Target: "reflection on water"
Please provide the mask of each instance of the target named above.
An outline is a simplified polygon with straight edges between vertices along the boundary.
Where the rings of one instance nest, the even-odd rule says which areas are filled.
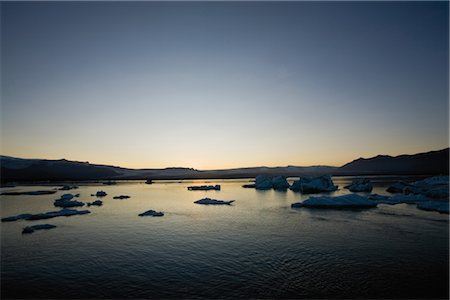
[[[186,191],[193,182],[159,182],[149,185],[142,182],[120,182],[116,185],[89,184],[68,192],[81,194],[79,200],[89,203],[97,198],[89,196],[99,190],[108,192],[101,207],[88,207],[92,214],[35,221],[19,221],[1,224],[1,276],[2,298],[250,298],[448,298],[448,215],[417,210],[414,205],[381,205],[377,208],[357,211],[306,209],[291,209],[290,204],[305,199],[301,194],[290,191],[259,191],[241,188],[245,181],[231,180],[214,181],[208,180],[208,184],[221,184],[221,191]],[[25,213],[36,213],[56,210],[52,201],[68,191],[59,191],[54,195],[30,196],[1,196],[1,217]],[[223,200],[237,200],[232,206],[202,206],[192,202],[205,197]],[[55,229],[22,235],[22,228],[29,225],[45,223],[57,225]],[[375,179],[374,193],[384,194],[386,186],[397,178]],[[150,209],[165,212],[165,217],[138,217],[138,214]],[[55,187],[20,186],[1,190],[27,190],[46,189]],[[350,182],[351,178],[337,178],[333,180],[341,187]],[[130,195],[130,199],[118,200],[111,198],[120,195]],[[345,190],[338,190],[335,195],[349,193]],[[200,179],[193,184],[205,184]]]

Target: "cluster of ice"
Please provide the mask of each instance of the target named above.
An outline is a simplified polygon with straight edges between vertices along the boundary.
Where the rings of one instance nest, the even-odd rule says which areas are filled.
[[[289,188],[290,186],[286,179],[287,178],[283,176],[279,176],[271,177],[263,175],[260,175],[255,178],[255,184],[251,184],[245,185],[242,187],[249,188],[255,188],[259,190],[267,190],[271,189],[280,190],[285,190]]]
[[[157,217],[164,216],[164,213],[162,212],[157,212],[154,210],[149,210],[143,213],[139,214],[139,216],[150,216]]]
[[[71,198],[72,199],[79,196],[79,194],[75,195],[69,194],[65,194],[61,196],[60,199],[56,199],[54,202],[54,206],[59,207],[74,207],[81,206],[79,207],[86,205],[82,202],[74,200],[72,202]]]
[[[318,193],[325,192],[332,192],[337,190],[338,186],[334,185],[330,175],[325,175],[313,178],[303,177],[293,183],[290,189],[294,191],[299,191],[304,194]]]
[[[119,195],[121,196],[116,196],[112,198],[114,199],[126,199],[130,198],[130,196],[124,195]]]
[[[344,187],[344,188],[348,189],[352,192],[371,192],[373,188],[372,184],[370,180],[366,178],[356,178],[355,180],[354,178],[351,184]]]
[[[87,210],[80,211],[71,209],[64,208],[63,210],[43,213],[35,214],[20,214],[20,215],[3,218],[1,220],[2,222],[6,222],[15,221],[22,219],[27,220],[34,220],[47,219],[62,216],[68,216],[79,215],[88,214],[91,212]]]
[[[448,199],[449,195],[449,176],[434,176],[436,177],[431,177],[418,181],[412,183],[398,182],[388,187],[387,191],[391,193],[412,194],[421,195],[432,198],[437,199]]]
[[[38,225],[28,226],[24,228],[23,229],[22,233],[24,234],[28,234],[32,233],[36,230],[46,230],[54,228],[56,228],[56,226],[55,225],[47,224],[40,224]]]
[[[208,185],[203,185],[201,186],[190,186],[186,188],[189,190],[220,190],[221,188],[221,186],[219,185],[212,185],[206,186]]]
[[[291,207],[296,208],[302,207],[317,208],[372,208],[377,206],[377,202],[356,194],[348,194],[340,196],[333,197],[327,196],[315,197],[311,197],[307,199],[302,202],[292,204]]]
[[[208,198],[205,198],[198,200],[193,203],[199,204],[212,205],[229,205],[235,201],[236,200],[231,200],[227,201],[223,200],[217,200]]]

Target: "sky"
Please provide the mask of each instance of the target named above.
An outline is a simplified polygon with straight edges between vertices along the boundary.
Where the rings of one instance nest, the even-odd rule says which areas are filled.
[[[449,143],[449,60],[449,2],[127,2],[1,2],[1,154],[24,158],[67,159],[134,168],[192,167],[202,169],[260,166],[313,165],[342,165],[356,158],[386,154],[390,155],[411,154],[446,148]]]

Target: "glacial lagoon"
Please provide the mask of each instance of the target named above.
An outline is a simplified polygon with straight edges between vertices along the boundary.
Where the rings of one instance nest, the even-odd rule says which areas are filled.
[[[291,204],[310,197],[293,191],[258,190],[242,188],[249,180],[193,180],[187,181],[157,181],[150,185],[142,181],[118,181],[114,186],[95,183],[78,184],[78,189],[46,195],[22,195],[0,196],[1,218],[26,213],[35,214],[58,210],[52,203],[65,193],[80,194],[76,201],[91,202],[101,198],[103,205],[79,208],[90,210],[90,214],[33,221],[21,220],[1,223],[1,298],[444,298],[448,297],[449,233],[449,215],[420,210],[414,204],[380,205],[376,208],[353,210],[291,208]],[[387,195],[386,188],[401,177],[371,177],[374,187],[372,193]],[[61,185],[2,187],[1,192],[49,190]],[[351,182],[352,177],[334,177],[332,181],[340,187],[336,192],[321,195],[339,195],[350,194],[343,187]],[[200,205],[193,202],[204,198],[235,200],[231,205]],[[57,226],[50,230],[38,230],[30,234],[22,234],[23,227],[47,223]],[[187,186],[221,184],[221,190],[189,191]],[[139,217],[138,215],[149,210],[165,213],[162,217]],[[108,195],[100,198],[90,196],[102,189]],[[130,195],[128,199],[113,199],[121,195]]]

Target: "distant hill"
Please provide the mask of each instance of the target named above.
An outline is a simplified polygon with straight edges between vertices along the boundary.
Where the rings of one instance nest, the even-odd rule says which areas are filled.
[[[25,159],[6,156],[0,156],[1,176],[1,181],[40,181],[51,180],[55,181],[72,180],[87,180],[152,179],[156,180],[167,179],[217,179],[250,178],[259,175],[275,176],[280,175],[293,177],[298,176],[313,176],[326,174],[337,175],[375,175],[444,174],[449,174],[449,148],[441,150],[411,155],[402,155],[394,157],[382,155],[367,159],[361,158],[353,161],[341,167],[323,166],[316,166],[302,167],[298,166],[241,168],[218,170],[198,170],[190,168],[138,169],[130,169],[113,166],[91,164],[87,162],[70,161],[65,159],[57,160]]]
[[[349,174],[414,174],[449,174],[449,148],[446,149],[411,155],[402,155],[393,157],[385,155],[380,155],[370,158],[360,158],[346,164],[340,168],[338,173],[342,175]]]

